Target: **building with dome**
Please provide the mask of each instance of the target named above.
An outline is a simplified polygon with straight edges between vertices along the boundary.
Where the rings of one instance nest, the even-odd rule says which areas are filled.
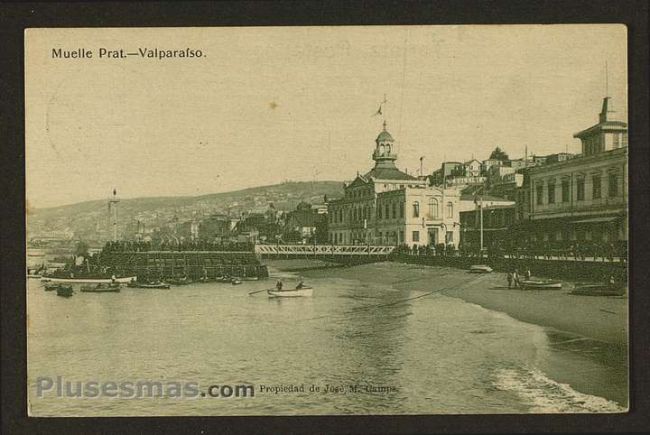
[[[344,184],[344,197],[328,201],[328,237],[330,243],[338,245],[368,244],[375,245],[426,245],[444,243],[457,244],[459,239],[459,206],[460,194],[457,189],[445,189],[429,186],[425,177],[419,178],[397,169],[396,163],[397,157],[394,137],[387,131],[385,120],[383,129],[376,138],[372,158],[376,165],[365,174],[358,174],[354,180]]]

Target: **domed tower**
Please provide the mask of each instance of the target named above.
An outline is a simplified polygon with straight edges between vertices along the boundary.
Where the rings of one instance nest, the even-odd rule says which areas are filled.
[[[375,141],[376,143],[376,147],[373,153],[372,157],[375,162],[375,168],[395,168],[395,162],[397,158],[397,154],[394,147],[394,140],[390,133],[386,129],[386,120],[383,124],[383,129],[377,137]]]

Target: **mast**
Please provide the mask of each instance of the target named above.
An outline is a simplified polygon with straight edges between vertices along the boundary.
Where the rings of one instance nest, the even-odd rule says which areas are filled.
[[[118,216],[118,210],[117,205],[119,202],[119,198],[118,200],[116,190],[114,187],[113,192],[113,196],[109,200],[108,209],[109,207],[109,221],[112,233],[112,241],[115,242],[118,240],[117,226]]]

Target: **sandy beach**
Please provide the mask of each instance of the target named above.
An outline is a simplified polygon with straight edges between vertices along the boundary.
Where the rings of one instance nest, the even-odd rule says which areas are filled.
[[[269,267],[287,271],[299,272],[305,277],[335,274],[343,278],[358,279],[362,281],[382,282],[403,290],[429,292],[434,291],[479,305],[487,309],[502,312],[518,320],[582,336],[615,345],[626,346],[628,342],[628,297],[600,297],[580,296],[568,294],[573,287],[573,283],[565,282],[561,290],[530,290],[508,289],[505,274],[496,272],[488,274],[471,274],[464,270],[444,267],[412,265],[396,263],[383,263],[333,269],[313,269],[317,266],[310,260],[280,260],[268,262]],[[321,261],[318,266],[324,267]]]

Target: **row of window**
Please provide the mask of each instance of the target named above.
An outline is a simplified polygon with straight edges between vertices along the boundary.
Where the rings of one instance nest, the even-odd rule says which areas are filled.
[[[378,220],[385,219],[391,219],[404,218],[405,212],[404,202],[386,203],[379,203],[376,210],[376,216]],[[351,222],[361,222],[366,219],[370,219],[371,210],[371,206],[364,206],[354,207],[348,212]],[[428,212],[427,217],[430,219],[439,219],[439,205],[437,199],[430,198],[428,204]],[[344,210],[343,209],[333,210],[329,217],[331,222],[336,223],[343,223],[345,218]],[[412,205],[412,218],[419,218],[421,214],[420,201],[414,201]],[[446,208],[447,218],[453,218],[454,208],[453,202],[448,202]]]
[[[584,139],[584,151],[585,155],[591,155],[606,150],[605,141],[607,140],[607,136],[611,135],[612,142],[612,148],[615,149],[628,146],[628,138],[626,132],[613,132],[600,136],[594,136]]]
[[[401,244],[406,242],[403,229],[398,231],[394,231],[378,232],[375,240],[370,242],[381,244]],[[346,240],[346,233],[335,233],[330,233],[330,242],[335,244],[358,243],[365,243],[369,240],[365,240],[367,235],[363,233],[353,233],[349,235],[350,240]],[[411,242],[418,243],[421,241],[421,235],[419,230],[414,230],[411,234]],[[429,234],[429,239],[428,243],[432,245],[437,243],[437,230],[435,230]],[[447,231],[445,234],[445,243],[454,243],[454,235],[452,231]]]
[[[619,195],[619,176],[617,172],[611,172],[607,175],[608,187],[608,196],[611,198]],[[600,199],[602,196],[602,174],[593,174],[591,177],[592,199]],[[561,202],[569,202],[571,194],[570,181],[567,177],[560,182],[560,198]],[[581,201],[585,200],[585,181],[586,177],[582,176],[576,178],[576,201]],[[548,182],[546,192],[546,204],[556,204],[556,184],[553,182]],[[541,182],[536,185],[536,201],[537,205],[544,205],[544,184]]]
[[[428,203],[427,217],[430,219],[439,219],[439,204],[437,199],[433,198],[429,198]],[[384,218],[389,219],[391,215],[388,203],[384,205],[385,213],[382,213],[381,203],[378,208],[377,218],[380,219]],[[412,205],[412,218],[419,218],[421,214],[420,203],[419,201],[414,201]],[[447,217],[452,219],[454,211],[454,207],[452,202],[447,202]],[[404,204],[400,203],[400,218],[404,217]],[[393,202],[392,209],[392,217],[395,218],[395,207]]]

